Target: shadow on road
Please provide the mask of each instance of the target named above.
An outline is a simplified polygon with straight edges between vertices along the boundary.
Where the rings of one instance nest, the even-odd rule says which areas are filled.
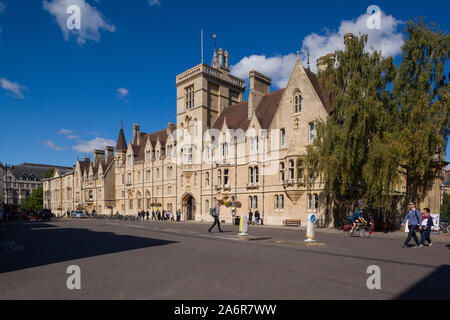
[[[402,300],[413,300],[420,299],[426,300],[430,299],[435,300],[446,300],[450,299],[450,288],[449,284],[450,276],[450,265],[442,265],[426,277],[417,283],[412,287],[396,298]]]
[[[38,266],[102,255],[157,246],[167,245],[177,242],[157,239],[125,235],[120,235],[109,232],[98,232],[86,229],[68,228],[59,228],[55,225],[43,223],[37,224],[21,224],[8,232],[0,234],[0,273],[9,272]]]

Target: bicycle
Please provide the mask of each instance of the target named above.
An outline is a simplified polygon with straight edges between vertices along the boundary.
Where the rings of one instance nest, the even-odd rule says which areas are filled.
[[[440,222],[439,225],[439,230],[440,230],[445,233],[450,233],[450,224],[446,222]]]
[[[350,232],[351,229],[351,225],[348,225],[344,226],[344,236],[351,237],[357,234],[362,238],[370,238],[372,231],[371,227],[372,223],[370,222],[366,224],[359,222],[358,222],[353,230],[353,232]]]

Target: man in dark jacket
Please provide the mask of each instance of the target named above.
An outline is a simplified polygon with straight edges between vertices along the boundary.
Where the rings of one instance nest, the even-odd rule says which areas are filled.
[[[432,242],[430,238],[430,235],[432,226],[434,226],[433,219],[430,214],[430,210],[429,208],[425,208],[423,213],[421,227],[420,225],[421,237],[420,245],[421,247],[425,245],[425,239],[428,243],[428,246],[432,246]]]
[[[221,204],[219,201],[216,205],[216,206],[211,213],[212,214],[214,218],[214,222],[212,226],[207,231],[211,233],[211,231],[217,223],[218,228],[220,232],[224,232],[221,230],[219,217],[220,215],[220,208]]]
[[[416,235],[416,230],[418,230],[421,223],[420,211],[415,207],[415,203],[411,202],[409,205],[410,209],[406,215],[406,216],[401,225],[402,228],[405,224],[407,220],[408,222],[408,226],[409,232],[407,238],[401,245],[403,248],[407,247],[409,242],[410,242],[411,238],[414,238],[416,245],[415,247],[418,248],[419,246],[419,241]]]

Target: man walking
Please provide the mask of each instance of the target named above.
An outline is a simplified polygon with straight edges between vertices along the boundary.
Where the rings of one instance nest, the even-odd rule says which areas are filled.
[[[408,222],[408,226],[409,232],[407,238],[401,245],[403,248],[407,247],[409,242],[413,237],[416,244],[415,248],[419,248],[419,241],[416,234],[416,231],[419,227],[421,223],[420,213],[418,209],[416,209],[414,201],[409,204],[410,209],[406,215],[406,216],[401,225],[403,228],[407,220]]]
[[[216,205],[216,206],[211,212],[214,218],[214,222],[212,226],[207,230],[211,233],[211,231],[217,223],[218,228],[220,232],[224,232],[221,230],[219,217],[220,215],[220,208],[221,204],[219,201]]]

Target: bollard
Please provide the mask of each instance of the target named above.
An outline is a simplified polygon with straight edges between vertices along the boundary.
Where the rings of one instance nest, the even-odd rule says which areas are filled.
[[[306,236],[307,238],[303,241],[306,242],[313,242],[317,241],[313,238],[315,237],[314,232],[314,224],[316,220],[316,216],[314,214],[310,214],[308,217],[307,222],[307,227]]]
[[[246,216],[241,216],[240,220],[240,224],[239,229],[240,233],[237,235],[244,236],[248,236],[247,232],[248,230],[248,217]]]

